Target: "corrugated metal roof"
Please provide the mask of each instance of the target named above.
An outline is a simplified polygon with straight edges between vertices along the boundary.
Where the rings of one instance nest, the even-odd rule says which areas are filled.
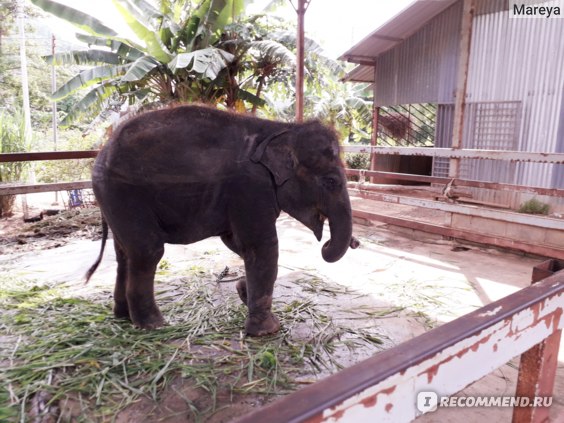
[[[371,83],[369,82],[374,82],[375,77],[374,72],[374,67],[366,65],[359,65],[346,75],[344,79],[345,81],[362,82]]]
[[[417,31],[430,20],[459,0],[416,0],[397,15],[362,40],[342,55],[339,59],[362,65],[370,65],[380,55],[402,42]],[[347,79],[354,80],[347,77]]]

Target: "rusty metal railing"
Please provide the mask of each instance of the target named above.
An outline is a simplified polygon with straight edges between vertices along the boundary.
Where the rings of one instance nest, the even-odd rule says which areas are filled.
[[[564,263],[550,260],[534,270],[533,281],[538,280],[540,271],[543,279],[526,288],[384,352],[335,374],[241,418],[237,423],[265,422],[274,423],[343,421],[348,422],[373,421],[410,422],[422,413],[416,407],[417,394],[423,391],[432,391],[441,396],[450,396],[523,353],[516,396],[552,396],[559,342],[564,323]],[[514,409],[514,422],[539,422],[548,417],[548,408]]]

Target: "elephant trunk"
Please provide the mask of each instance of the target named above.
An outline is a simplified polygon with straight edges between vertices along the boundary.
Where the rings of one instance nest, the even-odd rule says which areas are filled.
[[[347,200],[346,202],[339,204],[333,212],[328,214],[331,238],[326,242],[322,248],[322,256],[325,261],[330,262],[335,262],[342,258],[351,244],[352,234],[352,214],[350,204]]]

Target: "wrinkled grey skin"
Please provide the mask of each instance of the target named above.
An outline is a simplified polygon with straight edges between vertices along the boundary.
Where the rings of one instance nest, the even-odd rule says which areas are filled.
[[[275,223],[281,211],[285,211],[313,231],[317,239],[321,239],[324,220],[329,220],[331,239],[322,247],[322,257],[330,263],[339,260],[356,240],[352,237],[351,208],[335,132],[316,121],[302,124],[275,122],[198,106],[183,106],[175,108],[149,112],[133,118],[120,126],[98,156],[93,172],[93,188],[105,221],[113,233],[118,266],[114,295],[116,316],[129,319],[140,328],[151,329],[163,325],[164,321],[154,299],[154,277],[156,268],[164,252],[164,243],[189,244],[213,236],[219,236],[227,247],[242,257],[245,263],[246,279],[238,282],[237,289],[249,312],[245,327],[248,334],[258,336],[277,332],[280,324],[271,311],[273,286],[277,277],[278,243]],[[101,260],[108,228],[104,222],[104,235],[100,256],[87,275],[89,279]]]

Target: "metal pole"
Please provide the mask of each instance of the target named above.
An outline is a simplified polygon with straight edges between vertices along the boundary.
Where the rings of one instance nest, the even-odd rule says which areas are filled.
[[[296,101],[295,118],[297,122],[303,122],[304,106],[304,97],[303,99],[304,83],[304,27],[305,14],[311,0],[298,0],[298,5],[296,9],[298,18],[297,31],[297,53],[296,76]]]
[[[24,4],[23,0],[17,0],[17,18],[20,42],[20,55],[21,77],[22,92],[23,102],[22,106],[24,115],[24,142],[27,150],[31,145],[32,133],[30,111],[27,65],[25,26],[25,19]],[[29,218],[28,211],[27,195],[25,194],[21,197],[24,219]],[[34,168],[32,164],[30,168],[29,178],[31,183],[35,183]]]
[[[30,108],[27,66],[26,48],[25,25],[25,17],[23,0],[18,0],[17,7],[17,17],[20,39],[20,55],[21,75],[21,79],[23,103],[22,107],[23,107],[25,130],[25,140],[26,146],[29,146],[31,139],[32,131],[31,127]]]
[[[53,139],[54,151],[57,151],[58,145],[58,134],[57,119],[58,121],[57,112],[57,105],[55,101],[52,101],[52,123]],[[52,92],[56,92],[56,73],[55,62],[53,59],[51,70],[51,88]],[[56,38],[54,34],[52,34],[51,45],[51,53],[54,58],[56,48]],[[58,203],[58,191],[55,191],[55,203]]]
[[[52,103],[52,123],[53,137],[54,151],[57,151],[58,146],[58,142],[57,109],[57,104],[54,100]],[[56,69],[53,61],[51,69],[51,86],[52,92],[56,92]],[[52,42],[51,51],[53,57],[55,55],[56,47],[56,38],[54,34],[52,36]]]
[[[452,148],[457,149],[462,148],[462,144],[466,103],[466,96],[471,42],[473,17],[474,13],[474,0],[464,0],[463,7],[463,12],[461,28],[461,35],[459,47],[459,51],[457,79],[452,140]],[[450,159],[449,178],[460,178],[460,159]]]

